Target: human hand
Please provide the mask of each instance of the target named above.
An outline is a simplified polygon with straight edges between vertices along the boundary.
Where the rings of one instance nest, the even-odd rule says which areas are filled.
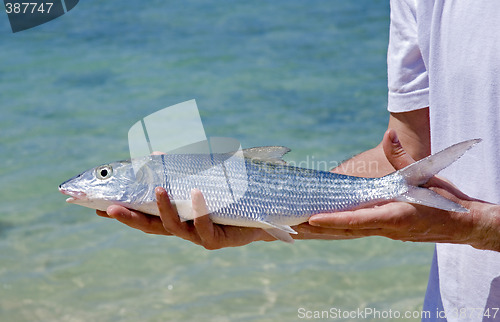
[[[500,213],[499,206],[487,203],[468,197],[447,181],[438,177],[433,177],[425,186],[447,198],[469,209],[469,213],[450,212],[433,208],[401,202],[390,202],[373,207],[341,212],[314,215],[309,220],[309,225],[302,225],[297,228],[301,233],[314,234],[319,238],[329,239],[336,238],[355,238],[369,236],[381,236],[403,241],[426,242],[453,243],[468,244],[476,248],[500,251]],[[384,136],[383,146],[386,156],[393,166],[398,170],[414,162],[401,145],[394,131],[388,130]]]
[[[191,221],[181,222],[176,210],[171,204],[165,189],[157,186],[155,193],[160,217],[146,214],[117,205],[113,205],[108,207],[106,212],[97,210],[96,212],[99,216],[116,219],[130,227],[137,229],[149,234],[168,235],[173,235],[190,241],[211,250],[226,247],[233,247],[245,245],[254,241],[261,240],[271,241],[273,238],[261,229],[214,224],[209,217],[207,207],[202,193],[198,190],[192,190],[192,205],[195,219]]]

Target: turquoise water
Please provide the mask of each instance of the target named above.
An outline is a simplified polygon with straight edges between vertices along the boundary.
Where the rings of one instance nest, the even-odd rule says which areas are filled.
[[[128,158],[127,130],[139,119],[162,108],[193,98],[197,100],[208,135],[236,137],[246,147],[265,145],[286,145],[294,150],[286,157],[296,162],[307,159],[341,161],[378,143],[386,126],[386,54],[389,12],[387,0],[329,1],[279,0],[273,1],[160,1],[138,2],[86,0],[61,18],[27,31],[12,34],[5,14],[0,20],[0,154],[2,158],[0,170],[0,321],[162,321],[166,320],[253,321],[299,320],[298,310],[351,310],[373,308],[380,310],[415,310],[421,307],[433,247],[375,238],[350,241],[300,241],[292,246],[281,243],[257,243],[241,248],[209,251],[175,238],[150,236],[95,215],[91,210],[65,203],[56,186],[78,172],[104,162]]]

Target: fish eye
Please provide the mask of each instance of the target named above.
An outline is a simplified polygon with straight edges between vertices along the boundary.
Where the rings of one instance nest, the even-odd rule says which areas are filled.
[[[109,179],[112,175],[113,171],[111,166],[109,165],[103,165],[96,168],[96,172],[95,174],[98,179],[102,180]]]

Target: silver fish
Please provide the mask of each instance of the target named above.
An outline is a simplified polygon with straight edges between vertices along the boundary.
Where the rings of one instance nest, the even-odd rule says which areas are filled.
[[[199,189],[204,195],[211,218],[215,223],[248,227],[261,227],[276,238],[288,242],[294,242],[290,235],[297,233],[290,227],[307,221],[310,216],[317,213],[347,210],[360,206],[386,200],[403,201],[451,211],[464,212],[468,210],[428,189],[420,187],[434,175],[455,161],[481,139],[475,139],[456,144],[400,170],[380,178],[362,178],[290,166],[280,158],[290,150],[285,147],[266,147],[246,149],[238,162],[229,162],[231,155],[223,154],[176,154],[152,155],[140,159],[112,162],[86,171],[66,181],[59,186],[59,191],[68,196],[67,202],[105,211],[109,205],[117,204],[153,215],[159,215],[153,189],[159,185],[165,188],[182,218],[190,220],[190,194],[192,189]],[[133,162],[142,166],[134,171]],[[213,165],[224,165],[222,171]],[[224,182],[227,187],[223,189]]]

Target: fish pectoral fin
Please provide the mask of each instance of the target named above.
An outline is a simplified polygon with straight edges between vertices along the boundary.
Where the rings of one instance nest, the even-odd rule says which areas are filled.
[[[293,243],[294,239],[289,235],[292,234],[297,234],[297,232],[287,225],[283,225],[263,220],[259,220],[258,222],[264,225],[270,227],[268,228],[263,228],[264,230],[272,236],[279,240],[289,243]]]
[[[460,212],[469,212],[469,210],[454,202],[448,199],[429,189],[418,187],[410,187],[407,192],[394,199],[400,201],[418,204],[431,207],[445,210],[449,211]]]

